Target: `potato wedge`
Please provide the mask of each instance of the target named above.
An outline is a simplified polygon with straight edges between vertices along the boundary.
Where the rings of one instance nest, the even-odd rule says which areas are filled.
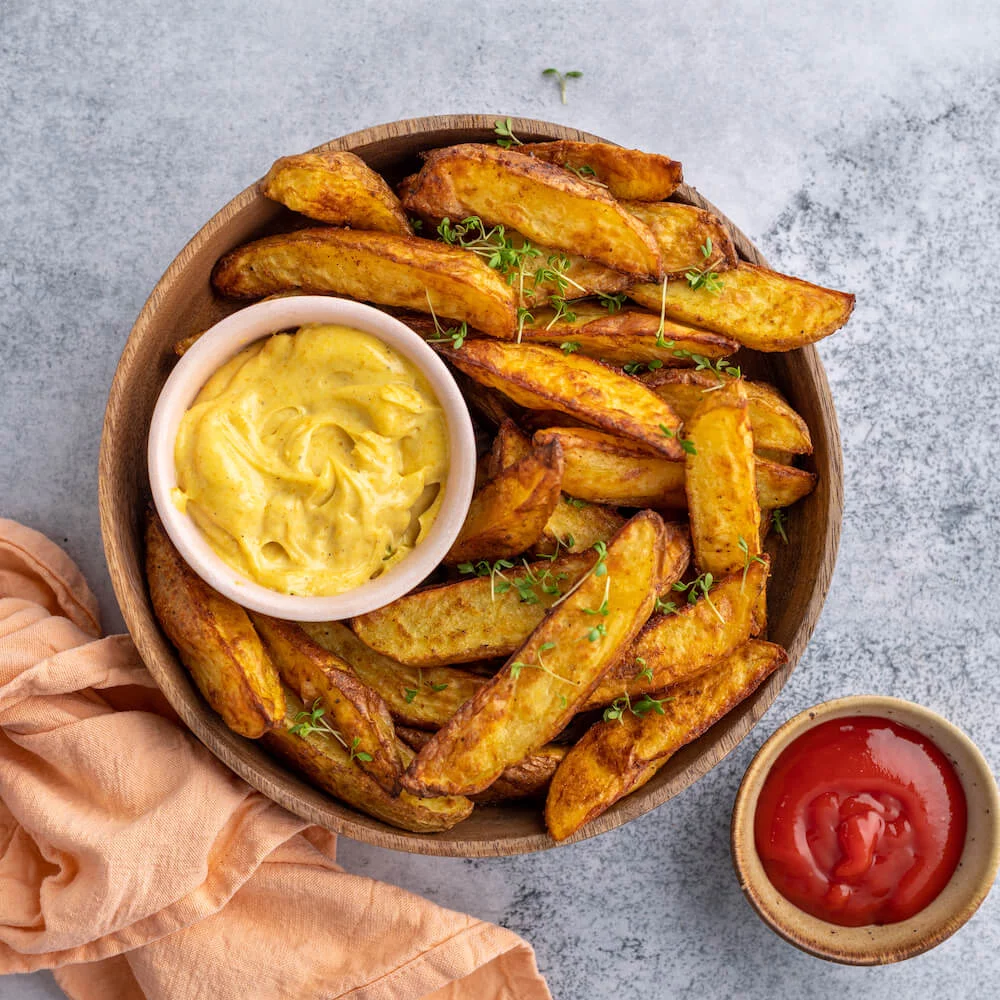
[[[348,226],[362,230],[373,230],[412,236],[413,231],[398,199],[384,179],[352,152],[331,150],[323,152],[287,156],[277,159],[260,183],[261,193],[266,197],[312,219],[338,226]]]
[[[661,276],[660,254],[654,235],[603,189],[580,179],[569,171],[515,151],[487,145],[462,144],[429,152],[419,175],[406,194],[403,209],[430,221],[448,218],[456,222],[475,215],[491,226],[499,224],[519,232],[533,243],[579,255],[626,274],[657,279]]]
[[[776,508],[790,506],[803,498],[814,490],[817,480],[816,475],[806,470],[779,464],[758,457],[755,461],[758,502],[761,509],[772,510]]]
[[[243,609],[211,588],[187,566],[169,538],[158,517],[150,511],[145,525],[146,569],[152,605],[157,618],[205,699],[232,731],[254,740],[283,722],[285,703],[277,671]]]
[[[555,840],[564,840],[636,788],[642,778],[649,779],[651,769],[708,730],[711,726],[756,690],[759,685],[788,659],[782,647],[754,639],[695,678],[667,691],[668,699],[657,710],[648,710],[640,716],[626,710],[619,719],[595,724],[571,750],[553,777],[546,802],[545,819],[550,834]]]
[[[329,228],[312,228],[268,237],[244,245],[222,257],[213,270],[212,284],[223,295],[239,298],[256,298],[296,288],[309,293],[334,293],[369,302],[433,313],[442,318],[463,322],[494,337],[513,337],[516,332],[516,305],[514,291],[498,273],[473,254],[428,240],[385,233]]]
[[[539,252],[537,256],[530,256],[525,261],[523,282],[518,279],[516,286],[522,305],[532,309],[543,308],[555,296],[574,301],[595,294],[613,295],[625,292],[634,282],[633,277],[581,256],[547,247],[535,247]],[[561,277],[555,279],[549,275],[556,270]]]
[[[533,439],[538,446],[559,443],[564,459],[563,488],[571,495],[591,502],[641,507],[683,508],[687,505],[684,487],[685,475],[683,463],[667,460],[640,443],[590,428],[564,428],[556,427],[536,431]]]
[[[567,745],[550,743],[543,746],[523,760],[505,769],[493,784],[482,792],[470,797],[475,803],[484,805],[529,798],[536,798],[544,795],[555,771],[570,749]],[[399,729],[399,735],[413,750],[418,751],[432,738],[432,734],[418,729]]]
[[[445,557],[444,562],[451,565],[471,560],[508,558],[526,551],[541,537],[544,527],[561,496],[560,486],[563,467],[562,453],[557,443],[532,450],[528,455],[502,472],[474,495],[465,521],[458,537]]]
[[[552,555],[559,551],[580,552],[590,548],[598,541],[607,542],[626,522],[618,514],[606,507],[582,501],[564,494],[556,505],[533,549],[537,554]],[[507,420],[499,427],[489,459],[489,474],[491,478],[527,454],[532,447],[531,439],[517,428],[513,421]]]
[[[460,350],[445,348],[440,351],[453,365],[480,383],[499,390],[519,405],[534,409],[554,409],[596,426],[642,442],[669,458],[680,460],[684,455],[676,436],[681,423],[668,405],[640,382],[592,359],[540,345],[511,344],[490,340],[467,341]]]
[[[350,758],[348,751],[334,738],[319,730],[302,735],[289,732],[295,724],[295,719],[306,709],[294,693],[286,691],[287,711],[283,724],[267,733],[263,741],[270,750],[315,785],[354,808],[393,826],[414,832],[433,833],[450,829],[472,812],[473,804],[468,798],[459,797],[419,798],[404,791],[397,796],[391,796]]]
[[[526,324],[522,333],[522,342],[553,345],[569,353],[578,351],[586,356],[617,364],[657,361],[668,367],[688,367],[696,364],[691,355],[695,354],[714,359],[721,359],[734,353],[740,347],[734,340],[717,334],[665,320],[661,329],[659,314],[630,308],[611,313],[599,303],[583,302],[572,305],[573,319],[562,318],[555,320],[555,312],[550,309],[532,311],[533,321]]]
[[[519,648],[544,617],[545,611],[574,585],[592,564],[595,555],[592,551],[545,561],[499,568],[494,573],[422,589],[404,596],[386,606],[353,619],[351,625],[358,638],[369,647],[412,668],[430,668],[507,656]]]
[[[584,710],[602,707],[625,695],[631,698],[638,698],[695,676],[748,641],[755,632],[754,613],[761,594],[765,592],[769,571],[769,560],[763,556],[763,563],[751,562],[744,581],[742,572],[732,574],[716,582],[707,595],[690,604],[675,592],[672,596],[678,612],[653,615],[643,628],[630,648],[608,672],[583,706]]]
[[[853,295],[826,288],[741,261],[737,267],[720,275],[723,288],[716,294],[704,288],[692,288],[687,281],[669,281],[665,301],[665,315],[673,320],[717,332],[734,339],[745,346],[763,352],[787,351],[818,341],[833,333],[845,324],[851,315],[855,299]],[[661,284],[637,284],[630,289],[629,296],[646,308],[660,310]]]
[[[404,664],[372,649],[363,642],[342,622],[302,623],[301,627],[312,640],[347,663],[361,680],[380,695],[396,721],[411,727],[437,729],[446,723],[463,703],[469,699],[483,683],[482,678],[468,671],[452,667],[429,666],[422,669]]]
[[[362,769],[390,794],[398,794],[402,763],[396,744],[393,722],[387,706],[375,690],[361,682],[344,660],[315,643],[298,624],[251,612],[251,618],[285,685],[293,689],[301,700],[310,708],[318,699],[326,711],[323,719],[335,729]]]
[[[681,163],[665,156],[621,147],[608,143],[560,140],[525,145],[522,151],[529,155],[571,170],[583,179],[591,176],[598,182],[604,184],[613,198],[658,202],[670,196],[683,180]]]
[[[689,271],[711,270],[721,272],[737,266],[738,257],[729,232],[719,218],[710,212],[695,206],[672,202],[645,203],[640,201],[624,201],[622,206],[647,226],[653,233],[659,246],[663,271],[667,276],[683,279]]]
[[[652,611],[657,586],[662,576],[663,522],[654,512],[644,510],[631,519],[612,541],[601,558],[593,552],[590,570],[574,591],[555,607],[503,667],[420,752],[403,779],[404,787],[417,794],[475,794],[489,787],[507,767],[519,762],[557,735],[584,702],[623,646],[629,644]]]
[[[757,494],[753,439],[745,387],[741,379],[734,379],[719,390],[705,396],[686,425],[686,433],[693,446],[685,461],[685,482],[695,562],[700,571],[709,572],[717,577],[745,569],[749,561],[761,557],[760,536],[761,517]]]
[[[764,457],[787,465],[793,454],[811,454],[813,449],[809,429],[805,422],[774,387],[766,383],[744,380],[755,450]],[[661,369],[641,376],[645,383],[670,404],[681,420],[687,423],[706,392],[718,392],[718,386],[729,378],[702,371],[685,371]],[[779,459],[763,453],[766,450],[785,454]]]

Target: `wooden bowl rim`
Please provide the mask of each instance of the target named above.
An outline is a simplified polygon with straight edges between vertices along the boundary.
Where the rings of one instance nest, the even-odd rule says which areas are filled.
[[[685,789],[723,760],[750,732],[775,699],[799,661],[812,634],[830,586],[841,532],[843,471],[841,443],[833,401],[823,365],[814,346],[801,347],[797,353],[819,399],[830,411],[830,418],[820,430],[825,434],[829,461],[829,510],[821,540],[822,559],[791,642],[787,646],[788,660],[745,704],[745,710],[733,726],[669,781],[658,776],[558,845],[544,832],[505,835],[487,839],[463,838],[462,825],[440,834],[420,834],[399,830],[359,813],[314,788],[242,738],[223,727],[212,729],[203,711],[189,699],[170,696],[160,657],[163,641],[156,628],[132,612],[133,591],[129,584],[129,571],[114,530],[119,513],[105,484],[114,481],[114,445],[123,410],[127,405],[126,388],[142,340],[146,336],[162,298],[185,269],[187,261],[219,231],[260,196],[257,181],[239,193],[206,222],[176,256],[153,289],[130,331],[112,382],[105,415],[99,459],[99,503],[101,530],[111,581],[127,627],[145,664],[182,720],[214,755],[253,787],[303,819],[357,840],[405,852],[440,856],[485,857],[529,853],[585,840],[616,828],[652,810]],[[362,129],[318,146],[313,150],[360,150],[396,137],[432,135],[465,131],[492,131],[498,115],[443,115],[406,119]],[[682,184],[673,198],[714,212],[728,228],[741,258],[767,267],[766,259],[742,231],[691,186]],[[596,135],[542,120],[512,118],[514,132],[526,138],[611,142]],[[191,683],[188,688],[195,700],[201,697]]]
[[[1000,794],[988,763],[972,739],[941,715],[908,700],[878,695],[855,695],[827,701],[801,712],[780,726],[761,747],[744,773],[734,804],[730,833],[733,864],[743,892],[752,909],[771,930],[796,947],[816,957],[841,964],[866,966],[892,964],[924,953],[947,939],[969,920],[989,894],[1000,866]],[[969,820],[964,848],[957,869],[941,894],[911,919],[894,924],[845,927],[821,920],[803,911],[782,896],[771,883],[757,854],[753,826],[756,807],[763,784],[775,761],[792,741],[821,723],[848,716],[872,716],[889,719],[917,730],[932,740],[954,765],[965,791]]]

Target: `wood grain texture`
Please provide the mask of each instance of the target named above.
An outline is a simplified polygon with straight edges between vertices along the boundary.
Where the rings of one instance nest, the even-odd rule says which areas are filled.
[[[113,380],[105,416],[99,464],[99,497],[102,534],[111,577],[126,623],[142,657],[171,704],[199,739],[223,762],[253,786],[300,817],[350,837],[392,849],[447,856],[499,856],[542,850],[555,845],[544,831],[540,810],[534,805],[481,808],[452,831],[428,836],[405,833],[350,809],[302,782],[255,744],[230,732],[203,700],[154,619],[143,571],[141,515],[149,496],[145,448],[151,414],[160,389],[174,363],[173,346],[178,339],[205,329],[240,306],[215,296],[208,277],[219,256],[251,239],[301,226],[301,219],[260,195],[255,184],[228,203],[183,248],[154,289],[132,329]],[[710,770],[744,738],[769,707],[797,664],[815,627],[830,584],[839,541],[842,513],[842,455],[835,411],[825,373],[815,348],[807,347],[787,354],[759,355],[743,351],[737,357],[750,376],[773,381],[810,426],[815,447],[804,466],[820,475],[818,488],[788,514],[790,544],[776,551],[770,597],[769,637],[787,648],[790,661],[751,697],[690,746],[681,751],[640,792],[626,798],[564,843],[571,843],[616,828],[670,799]],[[419,151],[464,141],[492,142],[494,116],[457,115],[404,120],[346,135],[317,149],[351,150],[394,183],[419,167]],[[692,187],[682,184],[671,198],[711,210],[722,217],[743,260],[767,265],[750,240]],[[562,139],[599,141],[595,135],[532,119],[513,119],[514,132],[526,141]]]

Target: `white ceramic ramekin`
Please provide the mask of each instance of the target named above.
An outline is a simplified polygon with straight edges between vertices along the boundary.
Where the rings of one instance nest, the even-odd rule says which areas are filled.
[[[181,358],[162,389],[152,416],[147,452],[149,477],[153,501],[168,535],[192,569],[213,588],[243,606],[274,617],[297,621],[340,620],[382,607],[414,587],[434,569],[449,550],[464,522],[474,487],[476,456],[473,428],[465,401],[443,362],[419,335],[391,316],[363,303],[323,296],[299,296],[274,299],[245,307],[211,327]],[[181,419],[209,377],[240,350],[260,338],[308,323],[336,323],[369,333],[412,362],[427,378],[444,411],[448,429],[449,467],[441,508],[426,538],[384,575],[342,594],[326,597],[290,596],[265,588],[232,569],[215,553],[190,517],[177,509],[170,494],[177,484],[174,456],[175,442]]]

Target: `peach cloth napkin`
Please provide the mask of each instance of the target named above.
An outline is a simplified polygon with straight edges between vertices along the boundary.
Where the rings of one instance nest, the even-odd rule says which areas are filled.
[[[149,676],[127,636],[100,637],[97,604],[78,569],[58,547],[32,529],[0,518],[0,973],[53,969],[63,991],[77,1000],[333,998],[356,1000],[462,999],[552,1000],[528,944],[510,931],[445,909],[397,888],[345,873],[335,862],[335,836],[298,819],[251,789],[214,759],[180,724]]]

